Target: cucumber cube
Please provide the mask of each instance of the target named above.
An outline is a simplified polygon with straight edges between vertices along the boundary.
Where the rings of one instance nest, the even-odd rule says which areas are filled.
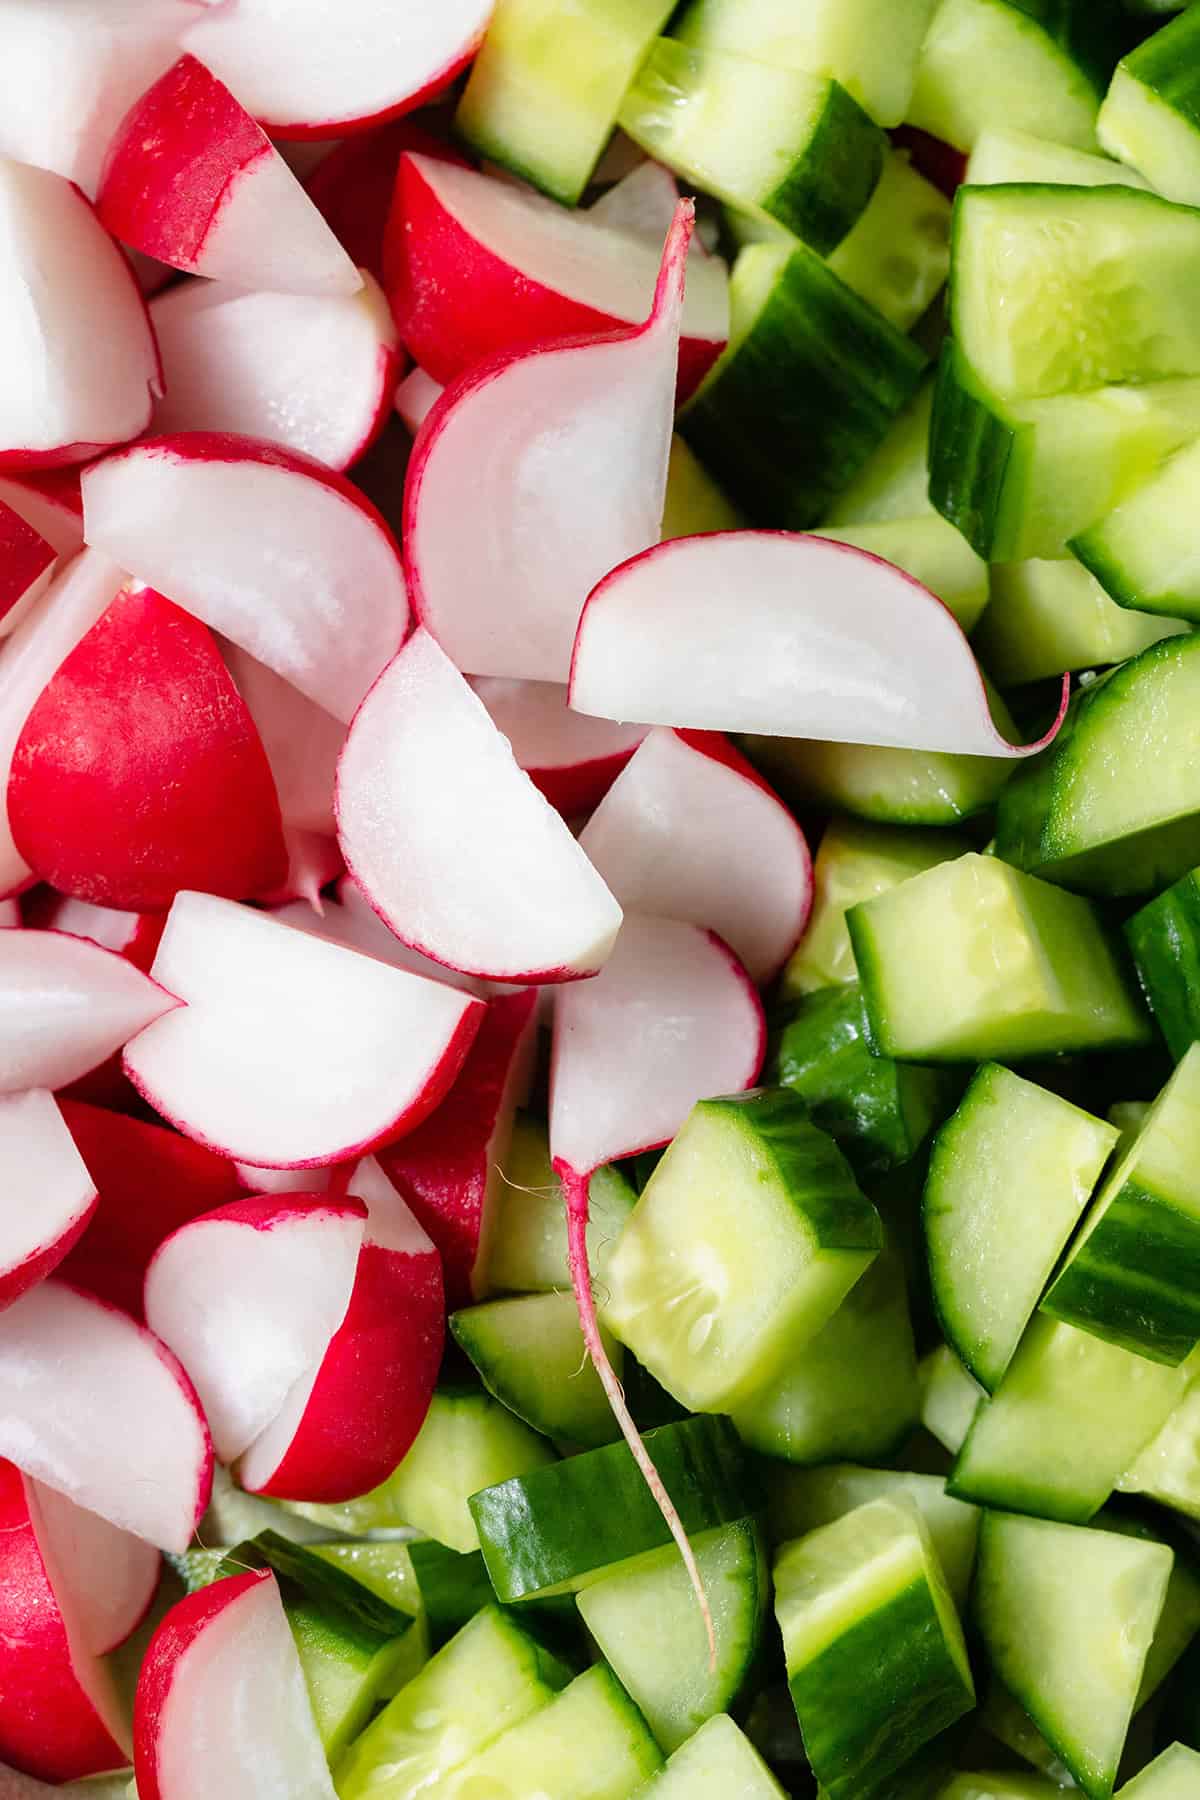
[[[921,1421],[926,1431],[955,1456],[961,1449],[981,1402],[986,1396],[985,1391],[947,1345],[940,1345],[923,1358],[917,1371],[921,1398]]]
[[[1119,63],[1098,118],[1100,144],[1111,154],[1140,172],[1157,190],[1172,200],[1200,206],[1200,17],[1189,11],[1149,37]]]
[[[784,1792],[752,1744],[727,1713],[718,1715],[705,1725],[670,1757],[666,1765],[639,1794],[636,1800],[788,1800]]]
[[[1120,1790],[1120,1800],[1192,1800],[1200,1790],[1200,1751],[1180,1743],[1173,1743]]]
[[[1172,1056],[1178,1061],[1200,1037],[1200,871],[1194,869],[1133,915],[1124,927],[1145,994]]]
[[[546,1125],[528,1114],[518,1114],[501,1173],[487,1274],[489,1289],[511,1293],[546,1292],[571,1288],[565,1208],[560,1182],[551,1165]],[[635,1203],[634,1190],[615,1167],[603,1166],[591,1177],[588,1237],[589,1266],[596,1279],[604,1275],[612,1245]]]
[[[586,1353],[574,1295],[566,1291],[496,1300],[454,1312],[449,1321],[453,1337],[474,1364],[487,1388],[498,1400],[533,1429],[553,1439],[585,1448],[612,1442],[620,1433],[595,1368]],[[618,1377],[623,1365],[623,1348],[602,1329],[606,1350]]]

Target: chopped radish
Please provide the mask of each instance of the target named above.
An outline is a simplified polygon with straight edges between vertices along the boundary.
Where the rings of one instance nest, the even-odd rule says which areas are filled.
[[[240,1161],[232,1164],[243,1187],[254,1194],[325,1193],[331,1185],[332,1168],[280,1169],[254,1165]]]
[[[56,1490],[30,1480],[37,1499],[38,1535],[47,1552],[61,1604],[70,1601],[83,1647],[92,1655],[104,1655],[118,1648],[142,1623],[154,1598],[161,1570],[161,1557],[152,1545],[90,1512]]]
[[[675,176],[662,164],[645,159],[612,185],[587,210],[592,223],[659,243],[671,225],[679,200],[679,189]],[[697,231],[689,247],[689,256],[707,254]]]
[[[419,365],[438,381],[449,382],[486,357],[552,341],[627,327],[646,319],[655,289],[660,253],[644,237],[612,229],[528,191],[443,161],[407,154],[401,159],[396,198],[385,244],[385,280],[402,339]],[[679,355],[679,400],[689,396],[725,346],[729,328],[726,266],[715,258],[697,259],[690,270]]]
[[[38,1494],[12,1463],[0,1460],[0,1756],[24,1772],[57,1784],[120,1768],[130,1760],[131,1738],[111,1674],[85,1642],[78,1615],[61,1585],[52,1542],[45,1531]]]
[[[323,905],[319,916],[297,905],[281,908],[278,915],[285,923],[361,952],[403,970],[451,985],[467,993],[486,998],[487,984],[422,954],[397,938],[381,920],[351,877],[345,876],[337,885],[335,902]]]
[[[104,449],[131,439],[146,429],[161,381],[157,353],[143,299],[125,260],[78,189],[59,175],[0,158],[0,235],[7,249],[0,267],[0,346],[7,374],[0,396],[0,468],[77,463]]]
[[[0,476],[0,499],[28,522],[51,546],[59,556],[71,557],[83,548],[82,501],[78,468],[64,467],[39,469],[9,470]]]
[[[20,927],[22,923],[21,907],[19,901],[14,898],[0,900],[0,929],[15,929]]]
[[[352,136],[329,150],[303,179],[310,196],[356,265],[383,281],[383,243],[401,155],[409,151],[462,164],[464,160],[457,150],[435,137],[414,119],[404,118]]]
[[[60,1088],[84,1074],[178,1004],[174,996],[124,958],[89,941],[58,932],[22,929],[0,932],[0,1094],[12,1094],[31,1087]]]
[[[492,0],[440,0],[439,5],[396,5],[394,0],[342,0],[335,10],[324,0],[237,0],[237,6],[213,7],[189,27],[184,41],[237,92],[247,107],[272,132],[285,138],[334,137],[412,110],[447,87],[475,54],[492,10]]]
[[[147,1325],[177,1355],[198,1391],[219,1461],[231,1464],[278,1415],[295,1383],[318,1367],[333,1335],[345,1317],[355,1277],[367,1209],[360,1203],[311,1194],[240,1199],[182,1226],[159,1247],[147,1269],[144,1298]]]
[[[372,689],[352,724],[339,765],[336,800],[340,839],[349,871],[390,929],[424,953],[474,975],[521,983],[572,980],[603,967],[621,922],[619,909],[562,821],[520,770],[477,696],[428,633],[419,629]]]
[[[410,617],[398,547],[378,511],[345,478],[292,451],[230,434],[191,433],[145,442],[88,469],[82,477],[87,538],[279,674],[336,717],[348,721],[370,685],[404,639]]]
[[[24,517],[0,497],[0,636],[8,635],[50,583],[56,555],[54,548]]]
[[[279,802],[264,747],[209,630],[151,588],[131,588],[122,592],[58,668],[25,722],[14,753],[8,788],[9,821],[18,851],[39,876],[64,892],[95,903],[135,911],[166,909],[179,889],[193,887],[239,899],[280,883],[287,869]]]
[[[212,1474],[212,1445],[195,1390],[172,1354],[157,1339],[121,1311],[54,1278],[35,1286],[0,1315],[0,1455],[12,1458],[22,1470],[114,1524],[163,1549],[180,1553],[186,1547],[208,1503]]]
[[[444,387],[416,366],[398,385],[395,392],[395,409],[408,431],[415,437],[428,414],[444,392]]]
[[[1029,756],[1053,739],[1063,714],[1044,737],[1024,748],[1008,744],[992,721],[979,669],[961,629],[943,604],[902,570],[866,552],[813,535],[743,530],[672,540],[613,570],[592,592],[580,622],[571,674],[570,705],[587,714],[661,724],[1001,757]]]
[[[378,1161],[441,1253],[449,1308],[456,1309],[482,1297],[500,1169],[510,1134],[515,1107],[526,1099],[533,1064],[536,991],[531,989],[494,997],[458,1079],[438,1110],[413,1134],[379,1153]]]
[[[566,686],[557,683],[478,676],[471,683],[498,728],[510,742],[516,760],[554,807],[567,819],[584,816],[598,804],[645,737],[647,727],[591,718],[569,709]]]
[[[427,981],[280,923],[273,917],[208,895],[185,893],[173,905],[153,971],[188,1003],[128,1046],[125,1068],[144,1098],[189,1135],[239,1160],[283,1168],[348,1159],[415,1126],[436,1106],[454,1081],[484,1014],[482,1002],[442,984]],[[167,1030],[173,1017],[187,1025]]]
[[[285,841],[288,851],[288,866],[283,882],[277,887],[255,897],[258,901],[270,907],[282,907],[301,902],[312,912],[318,914],[324,909],[322,890],[343,875],[345,866],[336,837],[293,827],[285,827]]]
[[[32,928],[52,930],[87,939],[124,957],[136,967],[148,973],[152,965],[165,922],[162,913],[140,913],[101,906],[76,898],[58,894],[51,888],[43,886],[31,891],[24,899],[24,922]]]
[[[453,386],[426,420],[416,444],[405,493],[404,545],[413,603],[420,620],[461,670],[477,674],[566,682],[579,615],[589,592],[604,573],[659,539],[671,445],[680,317],[695,205],[681,201],[665,247],[649,320],[631,331],[491,359]],[[472,530],[462,530],[462,495],[471,495]]]
[[[115,131],[104,166],[96,204],[102,222],[114,236],[172,267],[243,286],[304,295],[350,295],[359,289],[362,278],[269,138],[219,78],[193,56],[184,55],[135,101]]]
[[[385,297],[374,278],[368,277],[359,292],[350,296],[318,297],[268,292],[243,292],[220,284],[184,283],[156,299],[150,310],[163,362],[166,392],[155,411],[155,429],[163,434],[196,429],[242,433],[281,443],[339,470],[347,467],[366,451],[384,422],[393,399],[400,362],[398,340]]]
[[[233,643],[223,646],[225,662],[257,728],[271,766],[283,819],[292,829],[334,834],[333,792],[337,761],[346,735],[345,725],[323,710],[283,678]]]
[[[51,1272],[79,1240],[97,1206],[97,1190],[52,1095],[40,1088],[0,1098],[0,1189],[5,1201],[0,1217],[0,1308],[9,1304]]]

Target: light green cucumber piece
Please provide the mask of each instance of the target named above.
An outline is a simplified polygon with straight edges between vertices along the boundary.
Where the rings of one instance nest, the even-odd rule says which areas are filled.
[[[745,1688],[761,1648],[770,1584],[761,1534],[755,1521],[745,1520],[696,1537],[692,1546],[712,1613],[717,1648],[715,1665],[711,1665],[707,1637],[689,1578],[674,1545],[655,1554],[633,1571],[614,1574],[587,1587],[577,1598],[578,1609],[601,1652],[639,1708],[659,1745],[668,1755],[713,1717],[728,1711]]]
[[[744,736],[738,741],[750,759],[794,807],[821,806],[844,811],[866,820],[900,826],[935,827],[956,825],[994,806],[1013,772],[1013,764],[1001,758],[929,752],[812,740]],[[1005,709],[988,694],[999,729],[1004,730]]]
[[[1099,115],[1098,134],[1103,147],[1144,176],[1157,190],[1172,200],[1200,206],[1200,15],[1190,9],[1145,40],[1120,61]]]
[[[1109,1121],[1120,1133],[1119,1151],[1122,1152],[1140,1131],[1150,1110],[1151,1103],[1143,1101],[1114,1102],[1109,1108],[1107,1116]]]
[[[769,1383],[828,1320],[883,1245],[882,1226],[833,1140],[811,1123],[804,1102],[785,1088],[698,1102],[644,1189],[608,1265],[604,1322],[670,1394],[693,1410],[727,1410]]]
[[[980,1404],[986,1397],[986,1392],[947,1345],[940,1345],[921,1360],[918,1369],[922,1425],[952,1455],[957,1455],[965,1440]]]
[[[612,1442],[620,1434],[600,1380],[585,1348],[574,1295],[567,1291],[497,1300],[453,1313],[448,1321],[455,1340],[472,1361],[486,1387],[506,1407],[542,1435],[582,1448]],[[601,1333],[609,1358],[619,1378],[623,1363],[623,1348],[601,1327]]]
[[[665,540],[709,532],[738,529],[745,524],[743,515],[726,497],[681,436],[674,434],[671,443],[661,536]]]
[[[711,1719],[671,1755],[665,1767],[639,1792],[638,1800],[788,1800],[784,1792],[752,1744],[729,1715],[722,1713]]]
[[[423,1610],[421,1593],[407,1543],[386,1540],[333,1543],[313,1546],[313,1554],[340,1569],[387,1603],[417,1618]]]
[[[1170,1745],[1135,1777],[1120,1789],[1120,1800],[1192,1800],[1200,1791],[1200,1752],[1177,1742]]]
[[[222,1464],[214,1464],[211,1501],[196,1531],[197,1543],[219,1546],[232,1546],[270,1529],[303,1545],[328,1540],[336,1527],[310,1522],[298,1515],[291,1503],[278,1503],[247,1493],[236,1485],[230,1472]]]
[[[1071,550],[1119,605],[1141,612],[1194,621],[1200,620],[1200,554],[1192,527],[1200,484],[1200,446],[1199,442],[1176,452],[1147,481],[1071,542]]]
[[[938,1130],[924,1191],[923,1212],[934,1303],[949,1344],[980,1384],[991,1391],[999,1384],[1062,1251],[1084,1210],[1118,1136],[1115,1128],[996,1063],[979,1068],[955,1114]]]
[[[1200,1369],[1193,1358],[1191,1379],[1162,1426],[1136,1457],[1116,1485],[1121,1491],[1141,1494],[1200,1522]]]
[[[904,570],[941,600],[966,632],[973,631],[989,601],[988,567],[951,523],[933,512],[907,520],[889,520],[820,529],[819,535],[858,547]]]
[[[932,378],[925,380],[909,404],[905,406],[852,482],[834,500],[827,515],[828,524],[839,526],[895,520],[906,521],[935,511],[927,493],[929,484],[927,458],[934,389]]]
[[[928,310],[946,282],[950,261],[950,202],[915,169],[901,151],[888,151],[877,185],[861,215],[827,260],[835,274],[900,330],[909,331]]]
[[[344,1618],[336,1618],[311,1600],[288,1601],[285,1609],[306,1682],[321,1743],[332,1766],[364,1729],[381,1701],[391,1697],[417,1675],[427,1657],[427,1638],[413,1627],[402,1636],[386,1642]]]
[[[979,1722],[989,1734],[1053,1783],[1055,1792],[1061,1795],[1061,1789],[1075,1786],[1070,1772],[1048,1743],[1025,1709],[993,1674],[979,1713]]]
[[[1179,1060],[1200,1037],[1200,870],[1192,870],[1127,920],[1124,932],[1133,954],[1142,986],[1172,1056]]]
[[[994,565],[990,572],[991,599],[973,636],[973,645],[985,666],[1002,685],[1013,686],[1057,676],[1064,672],[1102,667],[1127,660],[1161,639],[1188,630],[1183,621],[1156,617],[1117,605],[1093,574],[1075,559],[1030,560]]]
[[[979,132],[969,156],[964,184],[978,186],[1014,183],[1046,183],[1071,186],[1116,185],[1145,188],[1151,185],[1133,170],[1112,159],[1052,141],[1023,130],[998,125]]]
[[[994,1772],[958,1772],[937,1794],[937,1800],[1062,1800],[1063,1789],[1061,1785],[1047,1777],[1007,1770]]]
[[[488,1277],[490,1289],[518,1293],[571,1289],[571,1277],[568,1259],[565,1206],[559,1181],[551,1166],[545,1123],[527,1114],[518,1114],[502,1167]],[[617,1169],[606,1165],[592,1174],[590,1190],[590,1219],[587,1238],[590,1266],[595,1277],[604,1277],[611,1249],[636,1200],[633,1190]]]

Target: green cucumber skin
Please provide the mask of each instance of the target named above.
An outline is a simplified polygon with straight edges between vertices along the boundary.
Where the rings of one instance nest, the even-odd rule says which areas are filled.
[[[818,125],[802,155],[781,183],[761,200],[763,210],[821,256],[834,250],[856,223],[872,197],[883,169],[888,139],[857,102],[836,80],[831,82]]]
[[[489,1301],[451,1313],[448,1322],[454,1339],[474,1365],[489,1392],[532,1429],[552,1439],[586,1449],[613,1442],[620,1434],[597,1374],[586,1353],[573,1296],[565,1294],[535,1294]],[[602,1329],[605,1346],[618,1377],[622,1376],[623,1348]]]
[[[1200,13],[1190,8],[1169,24],[1157,31],[1123,59],[1123,67],[1128,74],[1200,131]]]
[[[1177,1367],[1200,1342],[1200,1220],[1133,1180],[1126,1182],[1094,1229],[1064,1267],[1041,1304],[1044,1312],[1158,1363]]]
[[[963,534],[974,550],[987,561],[1007,561],[1015,555],[1020,520],[1007,515],[1011,497],[1010,478],[1019,466],[1020,428],[1004,417],[976,384],[964,359],[952,340],[943,347],[937,370],[929,444],[929,496],[936,509]]]
[[[1108,9],[1089,0],[1007,0],[1008,4],[1038,24],[1072,61],[1093,86],[1098,98],[1102,98],[1124,47],[1119,15],[1115,7]]]
[[[438,1648],[451,1637],[482,1608],[495,1600],[481,1552],[458,1552],[430,1538],[412,1541],[409,1551],[429,1626],[433,1645]]]
[[[1192,1043],[1200,1039],[1200,871],[1192,871],[1132,916],[1124,928],[1146,996],[1173,1059],[1180,1060]]]
[[[1177,617],[1185,617],[1187,605],[1194,603],[1177,598],[1173,612],[1164,599],[1142,595],[1137,587],[1127,579],[1124,567],[1109,554],[1102,520],[1099,525],[1072,538],[1067,545],[1072,554],[1096,579],[1115,603],[1127,609],[1153,611]]]

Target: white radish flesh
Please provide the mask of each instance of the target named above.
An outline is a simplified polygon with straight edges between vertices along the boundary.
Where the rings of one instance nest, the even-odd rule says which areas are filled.
[[[276,916],[283,922],[387,963],[391,966],[435,981],[444,982],[464,992],[484,997],[488,991],[486,983],[436,961],[411,948],[390,931],[351,878],[346,876],[338,883],[336,900],[324,905],[319,915],[298,903],[280,908]]]
[[[106,1655],[121,1645],[141,1623],[152,1602],[161,1569],[160,1555],[152,1545],[76,1504],[65,1495],[38,1482],[30,1482],[36,1494],[39,1517],[38,1534],[55,1575],[55,1584],[61,1603],[69,1604],[82,1645],[92,1655]]]
[[[337,761],[346,735],[346,727],[268,667],[231,642],[222,648],[226,664],[259,732],[273,773],[285,827],[330,835],[334,834],[333,792]]]
[[[120,955],[64,933],[21,929],[0,933],[0,1094],[12,1094],[31,1087],[59,1089],[85,1074],[178,1004],[174,996]]]
[[[82,1234],[97,1204],[97,1190],[52,1095],[40,1088],[0,1098],[0,1195],[4,1196],[0,1216],[0,1307],[10,1303],[52,1271]]]
[[[444,392],[444,387],[418,367],[411,370],[398,385],[395,395],[395,410],[410,433],[415,437],[428,414]]]
[[[518,764],[565,817],[572,818],[591,811],[646,735],[646,727],[592,718],[570,710],[565,684],[478,676],[471,683],[498,728],[509,741]]]

